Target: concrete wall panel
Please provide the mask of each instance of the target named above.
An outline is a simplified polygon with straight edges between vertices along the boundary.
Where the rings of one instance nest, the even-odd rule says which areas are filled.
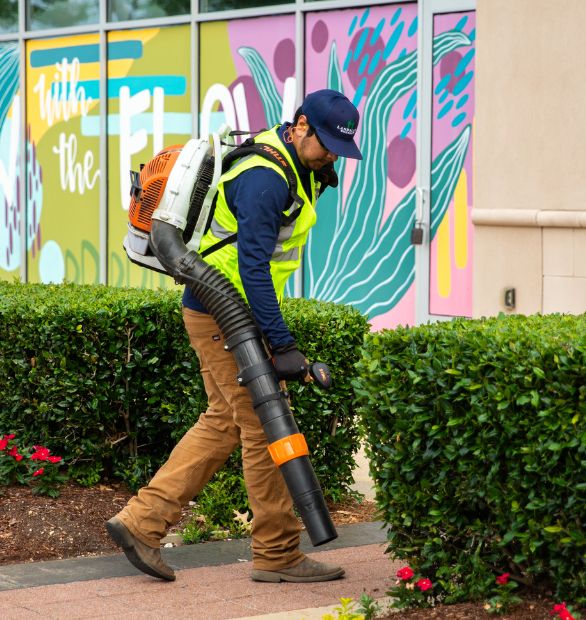
[[[517,313],[562,311],[578,313],[586,311],[584,284],[586,277],[586,232],[581,218],[586,210],[586,176],[583,171],[586,158],[586,124],[582,120],[586,106],[586,82],[580,79],[586,54],[584,31],[586,4],[583,0],[478,0],[476,77],[475,189],[474,316],[495,314],[503,309],[502,290],[514,286],[517,290]],[[572,211],[576,216],[563,216]]]
[[[541,229],[532,228],[480,227],[477,231],[474,254],[475,262],[474,306],[473,311],[475,317],[496,315],[501,311],[507,311],[504,305],[504,291],[508,288],[516,288],[516,307],[513,312],[524,314],[532,314],[541,310],[542,291],[542,250]]]

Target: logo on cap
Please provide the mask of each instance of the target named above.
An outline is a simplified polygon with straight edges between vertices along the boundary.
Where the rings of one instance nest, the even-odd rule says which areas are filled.
[[[349,135],[354,135],[356,131],[356,125],[355,121],[351,120],[347,121],[345,128],[344,126],[338,125],[337,128],[340,132]]]

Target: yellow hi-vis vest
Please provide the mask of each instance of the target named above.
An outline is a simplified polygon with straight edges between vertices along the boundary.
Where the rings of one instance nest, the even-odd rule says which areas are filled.
[[[301,209],[298,216],[288,225],[281,225],[276,246],[270,261],[270,271],[278,301],[282,301],[285,285],[289,277],[301,265],[302,249],[306,242],[309,230],[316,222],[315,204],[317,199],[319,184],[311,171],[311,196],[307,195],[291,157],[277,134],[277,126],[256,136],[255,142],[271,145],[286,159],[297,178],[297,192],[304,204],[291,204],[283,213],[288,216],[297,209]],[[232,180],[241,173],[254,167],[262,166],[275,170],[287,182],[285,172],[276,164],[259,155],[250,155],[237,161],[220,179],[213,218],[209,229],[202,239],[199,250],[200,253],[237,232],[237,221],[227,205],[225,194],[225,183]],[[220,270],[246,299],[238,267],[237,240],[205,256],[204,260]]]

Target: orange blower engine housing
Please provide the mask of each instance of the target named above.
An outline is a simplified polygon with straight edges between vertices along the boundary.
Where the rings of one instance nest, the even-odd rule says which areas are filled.
[[[205,229],[222,168],[221,139],[215,135],[208,139],[191,139],[184,145],[173,145],[163,149],[145,165],[141,165],[140,172],[130,171],[131,183],[128,229],[123,245],[130,260],[136,264],[163,273],[168,273],[152,251],[150,241],[153,220],[159,220],[171,224],[183,232],[184,241],[189,249],[197,250]]]
[[[170,173],[175,164],[182,149],[182,145],[172,145],[164,149],[145,165],[141,165],[139,176],[139,185],[136,184],[136,173],[131,171],[132,188],[131,193],[131,200],[129,210],[129,225],[139,230],[150,233],[152,226],[152,216],[162,199]]]

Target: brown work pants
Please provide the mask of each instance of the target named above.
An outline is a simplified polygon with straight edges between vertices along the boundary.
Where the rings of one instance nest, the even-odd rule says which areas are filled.
[[[281,473],[273,462],[267,449],[267,441],[246,389],[237,384],[238,371],[232,354],[224,349],[224,341],[217,324],[211,316],[184,308],[183,317],[191,345],[197,353],[208,398],[208,408],[172,451],[169,458],[148,484],[133,497],[118,516],[134,536],[150,547],[157,548],[168,527],[178,522],[181,516],[181,508],[198,494],[215,472],[221,467],[238,444],[242,443],[242,453],[244,478],[253,515],[252,534],[253,568],[263,570],[276,570],[297,565],[305,557],[298,549],[300,526],[294,514],[292,501]]]

